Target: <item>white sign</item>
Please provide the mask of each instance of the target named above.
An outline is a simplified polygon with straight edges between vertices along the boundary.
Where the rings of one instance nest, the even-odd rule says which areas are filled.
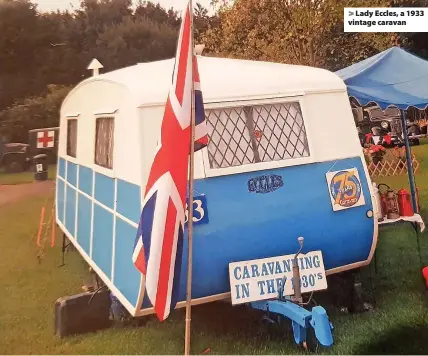
[[[37,164],[36,167],[37,172],[42,172],[43,168],[42,164]]]
[[[326,173],[326,177],[333,211],[337,211],[364,205],[365,201],[361,183],[357,168],[352,168]]]
[[[235,262],[229,264],[229,272],[232,304],[239,304],[268,299],[277,298],[285,276],[285,285],[283,296],[289,296],[294,294],[294,286],[296,283],[293,278],[293,262],[295,254],[255,260]],[[300,271],[300,278],[301,292],[305,293],[318,290],[327,289],[327,284],[325,270],[321,251],[312,251],[306,254],[299,254],[298,258],[298,264]]]
[[[377,8],[371,7],[361,8],[352,8],[346,7],[344,10],[344,32],[428,32],[428,8],[414,7],[407,8],[403,7],[391,8]]]

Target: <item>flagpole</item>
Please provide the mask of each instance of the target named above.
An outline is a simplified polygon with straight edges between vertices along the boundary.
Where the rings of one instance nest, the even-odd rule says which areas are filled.
[[[192,275],[192,250],[193,240],[192,242],[193,234],[193,196],[194,174],[194,151],[195,129],[195,106],[194,83],[194,74],[193,72],[194,68],[193,64],[194,46],[193,21],[193,11],[192,0],[189,1],[190,13],[190,24],[191,38],[190,42],[192,57],[191,66],[192,64],[192,74],[191,85],[192,89],[191,102],[191,128],[190,143],[189,176],[189,193],[188,216],[188,257],[187,280],[186,305],[185,330],[185,354],[186,356],[190,355],[191,313],[191,307]]]

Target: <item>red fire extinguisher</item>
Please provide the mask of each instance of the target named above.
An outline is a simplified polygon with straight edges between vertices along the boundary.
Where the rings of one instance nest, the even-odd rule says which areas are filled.
[[[403,188],[397,192],[397,194],[398,198],[397,198],[399,209],[400,216],[412,216],[414,215],[414,211],[413,211],[411,199],[410,194],[408,191]]]

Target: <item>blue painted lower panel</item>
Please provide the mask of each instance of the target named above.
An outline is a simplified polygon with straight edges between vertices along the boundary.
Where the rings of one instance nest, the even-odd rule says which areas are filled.
[[[139,291],[141,275],[135,267],[130,256],[132,257],[135,238],[136,237],[137,229],[131,226],[119,218],[116,221],[115,253],[115,261],[114,284],[124,295],[131,304],[135,305],[137,301]]]
[[[114,205],[114,189],[115,179],[112,178],[99,173],[95,173],[95,181],[94,194],[94,198],[101,203],[110,208],[113,209]]]
[[[80,190],[84,192],[90,196],[92,196],[93,192],[92,193],[93,185],[93,172],[90,168],[80,165],[79,168],[79,190]]]
[[[138,185],[132,184],[122,180],[118,179],[117,182],[117,212],[125,217],[138,224],[140,213],[141,205],[140,188]]]
[[[90,248],[91,230],[92,202],[80,192],[78,202],[78,213],[77,236],[76,236],[78,244],[81,246],[88,256],[90,256]]]
[[[194,224],[193,288],[192,297],[197,298],[229,292],[228,264],[231,262],[270,257],[295,253],[298,247],[297,237],[302,236],[306,239],[304,251],[322,250],[326,270],[367,260],[373,243],[374,225],[374,218],[367,218],[366,212],[373,208],[368,185],[360,157],[349,159],[232,175],[209,178],[195,181],[195,191],[205,195],[209,215],[207,224]],[[136,303],[140,280],[140,276],[132,264],[132,255],[136,230],[118,217],[116,223],[115,263],[114,284],[132,305]],[[325,174],[334,166],[334,170],[357,167],[359,174],[366,204],[362,206],[334,212],[332,208]],[[92,260],[111,279],[111,271],[113,219],[112,214],[95,204],[93,248]],[[118,205],[122,214],[134,220],[141,213],[137,203],[134,208],[126,207],[126,200],[131,201],[128,193],[136,187],[122,187],[126,182],[118,182]],[[257,193],[259,187],[253,186],[256,177],[273,174],[281,177],[283,185],[271,192],[263,194]],[[179,300],[185,300],[187,261],[187,227],[185,233],[179,288]],[[110,198],[113,194],[114,184],[109,184],[109,189],[106,184],[103,192],[99,191],[98,197]],[[145,296],[144,307],[150,306]],[[79,243],[83,242],[79,231]],[[79,200],[79,210],[81,204],[86,205]],[[87,225],[81,228],[87,231]]]
[[[65,217],[65,226],[72,236],[75,236],[75,226],[76,204],[76,190],[73,188],[67,185],[66,188],[66,197],[65,210],[66,208]]]
[[[65,190],[65,183],[59,178],[57,178],[56,185],[56,203],[57,215],[59,220],[63,225],[64,223],[64,214],[65,196],[64,198]]]
[[[63,178],[65,179],[65,168],[66,162],[64,158],[60,157],[58,159],[58,175]]]
[[[94,205],[94,220],[92,250],[92,258],[98,267],[111,279],[111,275],[113,242],[113,214],[96,204]]]
[[[67,179],[68,183],[69,183],[75,187],[77,187],[77,164],[76,164],[72,162],[67,162]]]

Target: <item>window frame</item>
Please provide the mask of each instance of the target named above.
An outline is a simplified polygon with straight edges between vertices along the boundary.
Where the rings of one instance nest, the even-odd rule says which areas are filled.
[[[66,120],[67,124],[66,128],[66,142],[65,153],[67,157],[74,161],[75,160],[77,159],[78,145],[78,137],[79,125],[78,121],[79,121],[77,117],[67,117]],[[74,156],[69,154],[69,125],[70,121],[75,121],[76,125],[76,129],[75,148],[75,154]]]
[[[106,174],[110,176],[113,174],[115,162],[114,158],[115,136],[115,123],[116,119],[115,115],[107,115],[103,114],[95,117],[94,128],[94,141],[93,145],[94,149],[93,154],[93,164],[94,170],[100,173]],[[96,162],[97,146],[98,138],[97,123],[99,119],[112,119],[113,123],[113,143],[111,151],[112,161],[111,167],[104,166]]]
[[[205,104],[205,110],[262,105],[271,105],[284,104],[292,102],[299,103],[302,115],[302,119],[305,127],[306,134],[306,138],[308,145],[309,155],[305,157],[291,158],[266,162],[259,162],[242,165],[219,168],[211,168],[208,153],[208,147],[204,148],[202,154],[205,176],[208,177],[212,177],[243,173],[286,167],[294,166],[312,163],[315,161],[314,151],[311,131],[307,119],[308,115],[305,109],[305,101],[303,95],[297,95],[295,96],[279,97],[264,99],[243,100],[241,101],[214,103],[209,103]]]

